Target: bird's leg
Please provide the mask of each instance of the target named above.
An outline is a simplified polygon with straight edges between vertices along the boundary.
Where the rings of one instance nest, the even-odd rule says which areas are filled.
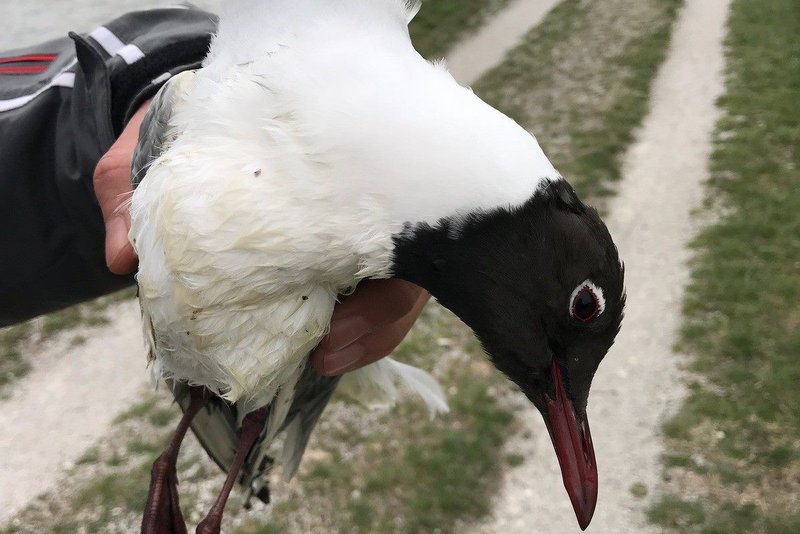
[[[190,402],[180,421],[172,439],[162,454],[155,460],[151,472],[151,482],[147,501],[143,516],[141,534],[185,534],[187,531],[178,501],[176,463],[181,444],[193,418],[206,403],[208,399],[207,392],[204,387],[194,386],[190,388]]]
[[[265,407],[249,413],[243,418],[240,440],[235,457],[228,470],[228,474],[224,485],[217,499],[206,517],[197,525],[196,534],[219,534],[223,512],[228,498],[241,468],[248,453],[266,425],[269,410]]]

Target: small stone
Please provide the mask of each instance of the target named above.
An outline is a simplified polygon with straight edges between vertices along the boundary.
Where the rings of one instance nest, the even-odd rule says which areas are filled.
[[[645,484],[640,482],[635,482],[637,483],[632,484],[629,490],[632,495],[637,498],[642,498],[646,496],[648,492],[648,488]]]
[[[475,361],[470,364],[470,370],[472,375],[478,378],[487,378],[491,375],[492,371],[492,367],[485,361]]]

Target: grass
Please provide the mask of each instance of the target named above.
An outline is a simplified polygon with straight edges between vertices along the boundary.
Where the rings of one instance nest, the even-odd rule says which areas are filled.
[[[665,55],[672,25],[682,0],[664,0],[591,2],[586,0],[564,0],[549,13],[543,22],[525,36],[521,44],[511,51],[504,61],[481,78],[475,87],[476,92],[536,134],[545,151],[556,166],[581,194],[595,199],[613,192],[613,183],[621,177],[620,158],[633,139],[634,133],[647,111],[651,82]]]
[[[719,219],[701,233],[694,243],[696,253],[685,303],[685,321],[679,347],[693,354],[692,369],[703,379],[692,385],[687,402],[663,428],[668,439],[667,475],[672,492],[652,508],[650,518],[668,529],[684,532],[800,532],[800,319],[800,172],[800,23],[800,7],[794,0],[767,0],[757,3],[733,0],[727,43],[726,93],[719,101],[723,115],[717,126],[707,206]],[[697,497],[690,503],[675,496],[687,493]]]
[[[640,482],[637,482],[632,484],[629,488],[630,494],[639,499],[646,497],[648,493],[648,489],[646,485]]]
[[[506,456],[506,463],[511,467],[516,467],[522,465],[525,461],[525,456],[515,453],[511,453]]]
[[[41,337],[46,338],[82,326],[90,327],[106,325],[110,322],[105,312],[112,305],[135,297],[135,288],[128,288],[94,300],[64,309],[54,313],[44,316],[41,326]]]
[[[415,47],[425,58],[434,59],[444,56],[456,42],[480,27],[485,20],[505,6],[509,0],[425,0],[422,8],[410,25],[409,31]]]
[[[0,397],[7,393],[7,387],[15,381],[29,372],[30,368],[30,363],[24,358],[23,349],[25,343],[29,338],[32,330],[30,323],[23,323],[23,324],[11,326],[0,330]]]
[[[497,453],[512,422],[512,414],[499,406],[487,393],[487,384],[470,376],[460,376],[452,383],[458,384],[458,392],[451,401],[452,413],[445,421],[426,421],[418,427],[412,422],[410,429],[416,437],[413,442],[394,451],[372,449],[371,462],[375,467],[366,477],[358,499],[354,499],[351,505],[350,521],[365,531],[388,531],[395,523],[397,515],[393,506],[381,506],[376,504],[396,501],[404,510],[405,532],[426,532],[438,529],[442,532],[454,532],[453,518],[467,519],[480,517],[489,511],[489,503],[486,497],[499,484],[496,475],[500,470],[501,456]],[[424,421],[425,417],[415,405],[404,414],[410,421]],[[387,453],[398,460],[386,461]]]
[[[89,448],[77,461],[75,466],[67,472],[57,492],[46,494],[35,500],[16,518],[0,529],[0,533],[43,532],[55,533],[80,532],[132,532],[136,517],[125,517],[125,510],[142,510],[149,484],[150,466],[161,450],[169,432],[150,423],[148,416],[159,411],[159,399],[153,395],[131,409],[130,413],[136,413],[145,416],[141,420],[133,416],[121,417],[114,423],[109,438]],[[170,423],[175,423],[177,414],[172,412]]]

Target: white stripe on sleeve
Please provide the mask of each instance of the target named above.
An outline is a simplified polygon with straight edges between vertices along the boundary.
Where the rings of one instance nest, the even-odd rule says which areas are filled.
[[[32,94],[26,95],[4,100],[0,100],[0,112],[16,109],[21,107],[33,100],[38,96],[53,87],[63,87],[72,88],[74,83],[75,75],[73,72],[66,72],[76,64],[76,60],[74,60],[60,72],[48,83]]]
[[[119,50],[118,53],[129,65],[134,63],[139,60],[146,57],[140,48],[133,44],[128,44]]]
[[[108,54],[112,56],[116,55],[118,51],[124,47],[125,45],[118,37],[107,28],[102,25],[89,33],[89,36],[97,42]]]
[[[107,27],[100,26],[88,34],[94,40],[111,56],[119,55],[126,63],[130,65],[143,58],[144,54],[140,48],[133,44],[125,44],[112,32]]]

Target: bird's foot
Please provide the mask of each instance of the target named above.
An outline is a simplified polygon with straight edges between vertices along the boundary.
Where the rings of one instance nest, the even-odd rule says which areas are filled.
[[[177,488],[177,477],[175,465],[175,458],[170,456],[168,450],[154,462],[151,472],[151,481],[147,504],[144,512],[141,530],[142,534],[187,534],[187,529],[180,509]]]
[[[198,534],[220,534],[221,528],[222,513],[215,513],[211,512],[197,526],[195,533]]]
[[[190,389],[191,401],[180,422],[172,439],[164,451],[154,462],[151,472],[151,482],[147,501],[142,520],[141,534],[186,534],[187,530],[180,508],[177,487],[177,459],[181,443],[194,417],[207,401],[207,393],[203,387],[194,387]]]
[[[221,524],[224,508],[242,465],[247,455],[267,423],[268,409],[262,408],[247,414],[243,419],[239,445],[234,459],[230,466],[224,486],[208,515],[199,523],[196,529],[196,534],[220,534]]]

